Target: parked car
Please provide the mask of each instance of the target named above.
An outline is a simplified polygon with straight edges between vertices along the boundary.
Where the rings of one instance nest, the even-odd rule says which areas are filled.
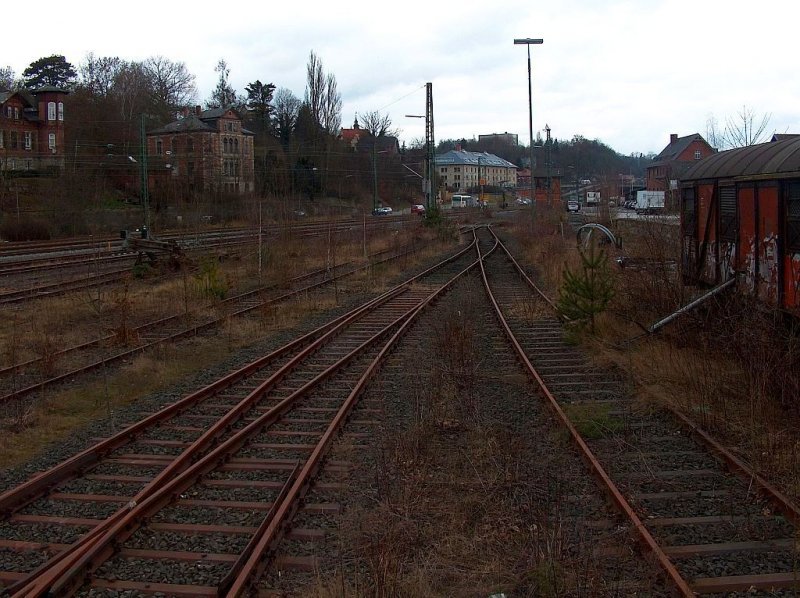
[[[571,200],[567,202],[567,211],[572,212],[579,212],[580,210],[580,203],[577,201]]]
[[[392,213],[392,208],[387,206],[382,206],[384,207],[378,207],[373,210],[373,215],[387,215]]]
[[[421,204],[416,204],[411,206],[411,213],[414,214],[424,214],[425,212],[425,206]]]
[[[517,198],[516,203],[519,205],[530,205],[530,199],[526,198],[520,198]]]

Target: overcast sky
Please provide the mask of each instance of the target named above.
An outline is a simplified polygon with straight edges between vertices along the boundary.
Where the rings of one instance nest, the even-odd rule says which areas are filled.
[[[712,114],[721,125],[747,106],[759,115],[771,114],[769,132],[800,132],[800,87],[796,41],[800,12],[798,0],[550,0],[507,0],[498,3],[442,0],[396,2],[308,0],[301,2],[235,2],[230,4],[141,0],[134,3],[39,1],[34,10],[20,12],[13,26],[3,28],[2,66],[12,66],[18,75],[37,58],[60,53],[77,67],[89,52],[137,61],[156,54],[185,63],[197,79],[200,104],[209,96],[218,79],[213,67],[223,57],[230,67],[230,82],[241,94],[248,83],[257,79],[287,88],[303,99],[308,56],[312,50],[321,58],[325,72],[335,74],[343,102],[342,125],[349,128],[357,112],[379,111],[389,116],[405,142],[424,139],[424,120],[404,117],[425,112],[425,82],[433,82],[435,140],[476,137],[480,134],[511,132],[528,144],[528,89],[526,48],[512,44],[516,37],[544,38],[544,45],[532,47],[534,133],[549,124],[555,137],[566,140],[577,134],[602,141],[623,154],[660,152],[672,134],[705,133],[707,120]]]

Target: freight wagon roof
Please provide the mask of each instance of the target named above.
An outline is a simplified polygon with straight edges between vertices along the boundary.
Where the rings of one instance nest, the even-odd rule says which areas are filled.
[[[720,152],[701,160],[688,169],[681,177],[682,182],[705,179],[761,177],[765,175],[773,175],[777,178],[789,174],[796,175],[800,170],[800,137],[786,140],[766,143]]]

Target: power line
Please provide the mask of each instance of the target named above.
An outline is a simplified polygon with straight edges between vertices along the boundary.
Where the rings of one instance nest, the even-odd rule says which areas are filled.
[[[423,89],[427,86],[422,85],[405,95],[378,109],[379,112],[409,97],[421,89]]]

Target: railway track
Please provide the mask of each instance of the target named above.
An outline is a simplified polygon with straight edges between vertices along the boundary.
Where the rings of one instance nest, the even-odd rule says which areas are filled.
[[[299,511],[331,509],[330,505],[300,503],[319,471],[344,465],[325,460],[325,452],[391,346],[401,337],[427,305],[476,265],[470,247],[359,307],[136,423],[0,496],[2,569],[0,577],[9,595],[68,595],[84,587],[186,596],[242,595],[267,565],[292,516]],[[313,535],[313,531],[293,531],[294,535]]]
[[[63,349],[48,356],[48,376],[41,378],[45,359],[39,358],[0,368],[0,404],[21,399],[66,380],[73,381],[81,376],[132,357],[162,344],[193,336],[216,327],[232,318],[245,316],[269,305],[274,305],[319,289],[362,271],[407,256],[414,248],[405,247],[398,250],[385,250],[374,254],[367,265],[347,263],[330,268],[318,269],[291,279],[288,288],[271,285],[255,289],[220,301],[212,314],[202,308],[186,313],[179,313],[137,326],[130,331],[131,342],[119,346],[112,334]]]
[[[466,249],[441,268],[421,275],[156,413],[147,416],[61,464],[0,495],[0,577],[10,595],[29,596],[115,591],[184,596],[240,595],[256,587],[256,579],[265,572],[264,592],[281,585],[280,571],[319,570],[317,556],[304,554],[301,545],[320,541],[326,531],[307,522],[333,516],[342,508],[332,497],[348,491],[349,485],[333,481],[356,467],[347,460],[326,457],[335,438],[343,434],[356,444],[374,441],[387,395],[368,386],[382,363],[402,370],[403,359],[392,352],[401,338],[417,346],[427,341],[415,318],[437,318],[423,307],[453,284],[463,284],[477,270],[497,324],[555,420],[566,429],[581,458],[617,511],[609,515],[590,500],[598,498],[575,476],[576,466],[568,466],[559,485],[570,487],[573,496],[558,494],[559,505],[587,500],[578,527],[598,544],[610,537],[604,530],[626,530],[658,565],[674,593],[683,594],[794,596],[800,587],[795,544],[800,511],[727,450],[680,414],[633,404],[622,381],[592,366],[581,350],[565,340],[564,327],[546,296],[540,292],[500,241],[481,230],[475,243],[480,259]],[[622,581],[613,587],[615,596],[646,591]],[[536,442],[548,442],[535,417],[524,431],[536,431]],[[602,557],[622,558],[626,567],[638,567],[612,546]],[[531,407],[512,417],[511,427],[530,415]],[[495,335],[485,342],[497,347]]]
[[[259,595],[315,595],[323,588],[357,588],[365,595],[418,595],[477,595],[499,594],[502,588],[508,595],[621,596],[667,596],[656,569],[633,551],[627,523],[606,503],[544,404],[536,396],[536,388],[520,374],[520,368],[486,298],[480,276],[474,271],[437,304],[436,310],[425,314],[386,360],[379,380],[366,391],[354,417],[375,419],[374,425],[348,427],[334,457],[351,465],[326,475],[327,486],[312,489],[308,503],[331,502],[341,507],[332,512],[304,513],[294,525],[325,531],[313,539],[299,537],[280,546],[275,561],[259,583]],[[478,232],[487,270],[495,267],[494,242],[484,229]]]
[[[68,261],[86,259],[86,254],[90,254],[90,259],[95,259],[98,253],[102,255],[114,254],[124,250],[123,240],[117,235],[75,239],[69,239],[40,242],[16,242],[0,244],[0,274],[13,273],[17,268],[27,267],[33,269],[37,267],[49,268],[54,260]],[[262,233],[265,238],[275,238],[289,233],[301,236],[315,236],[330,232],[337,233],[365,227],[369,229],[381,229],[419,220],[406,217],[391,217],[384,219],[370,219],[366,223],[356,219],[337,220],[309,223],[294,223],[262,226]],[[257,238],[258,228],[247,227],[230,229],[214,229],[189,233],[178,233],[166,232],[159,234],[158,238],[165,241],[174,241],[186,247],[203,246],[210,242],[236,244],[242,242],[251,242]]]
[[[680,414],[665,409],[649,409],[632,403],[620,381],[590,366],[582,352],[565,341],[563,326],[549,309],[550,305],[502,244],[504,251],[495,251],[496,260],[487,262],[483,273],[499,319],[530,375],[536,380],[546,401],[566,426],[604,490],[630,522],[645,551],[653,556],[678,593],[687,597],[700,594],[793,595],[800,589],[796,526],[800,521],[800,512],[789,500],[728,451]],[[528,305],[532,297],[546,306],[532,315]]]
[[[94,242],[86,241],[66,242],[64,246],[48,245],[48,255],[23,253],[27,251],[38,251],[35,244],[26,249],[9,249],[0,254],[2,259],[7,253],[18,257],[0,260],[0,277],[3,281],[3,290],[0,294],[0,305],[16,303],[90,289],[117,282],[129,276],[139,257],[139,252],[126,248],[119,239],[103,239]],[[268,240],[289,233],[300,238],[308,238],[326,235],[364,234],[413,222],[408,219],[382,220],[363,226],[356,221],[344,221],[299,225],[264,227],[264,239]],[[214,231],[189,235],[166,234],[159,239],[178,243],[190,255],[204,253],[211,249],[220,250],[254,245],[258,240],[258,231],[250,229],[237,229],[230,231]]]

